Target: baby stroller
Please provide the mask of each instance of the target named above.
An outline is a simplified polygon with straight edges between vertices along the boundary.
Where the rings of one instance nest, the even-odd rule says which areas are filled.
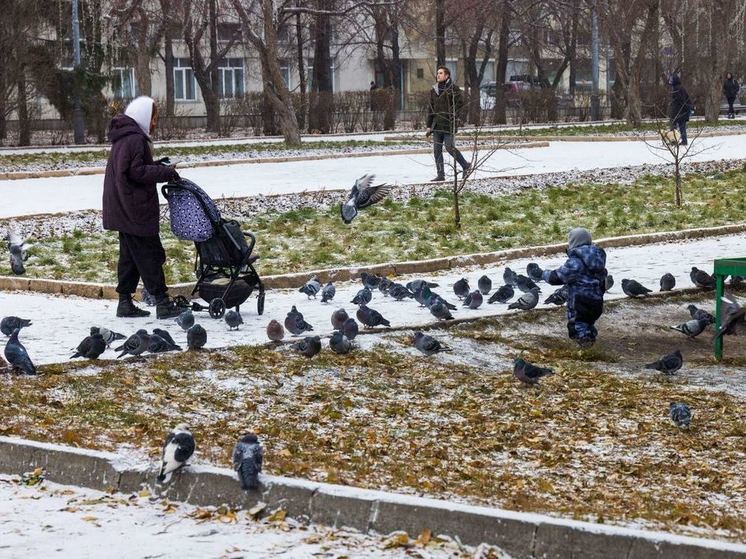
[[[169,205],[171,230],[177,238],[194,242],[196,247],[195,270],[197,281],[191,295],[197,294],[208,303],[207,307],[192,301],[191,308],[196,311],[207,310],[212,318],[222,318],[227,308],[235,307],[237,311],[254,290],[258,290],[257,313],[263,315],[265,296],[263,284],[253,265],[259,257],[251,254],[256,242],[254,234],[242,232],[237,221],[223,219],[213,200],[196,184],[186,179],[180,178],[162,186],[161,190]]]

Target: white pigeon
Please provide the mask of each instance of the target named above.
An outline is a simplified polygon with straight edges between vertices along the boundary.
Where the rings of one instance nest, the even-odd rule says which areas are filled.
[[[163,448],[160,472],[158,478],[158,483],[168,483],[173,473],[184,466],[188,459],[193,455],[195,448],[195,440],[189,428],[186,424],[181,423],[176,426],[171,433],[169,433],[165,441]]]

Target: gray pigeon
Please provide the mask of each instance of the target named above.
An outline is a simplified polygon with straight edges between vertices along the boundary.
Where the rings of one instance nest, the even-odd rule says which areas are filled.
[[[284,322],[285,329],[295,336],[300,335],[307,331],[312,331],[313,327],[304,320],[303,314],[298,311],[295,306],[292,306],[291,310],[287,315]]]
[[[645,369],[650,369],[657,370],[667,375],[671,375],[677,372],[682,367],[683,361],[683,357],[679,349],[674,352],[666,355],[654,362],[645,365]]]
[[[3,318],[0,322],[0,332],[7,336],[10,336],[14,330],[18,329],[19,330],[25,327],[32,325],[31,320],[27,319],[23,319],[16,316],[9,316]]]
[[[370,328],[381,326],[390,327],[390,322],[383,317],[379,312],[364,305],[360,305],[356,314],[357,318],[365,327]]]
[[[161,462],[161,466],[157,480],[161,484],[169,482],[174,472],[182,468],[193,454],[196,446],[194,438],[189,428],[186,424],[180,423],[167,436],[163,446]]]
[[[147,351],[151,353],[163,353],[171,351],[180,351],[181,347],[173,343],[171,343],[156,333],[149,336],[148,342]]]
[[[467,295],[467,296],[464,300],[463,306],[469,307],[471,309],[477,309],[482,304],[483,300],[483,296],[480,290],[476,290]]]
[[[513,375],[524,384],[530,385],[534,385],[538,383],[540,378],[551,375],[555,372],[550,368],[544,368],[536,366],[520,358],[516,358],[514,361]]]
[[[431,291],[429,287],[425,286],[420,291],[415,293],[414,297],[422,306],[429,307],[433,305],[437,300],[450,310],[455,310],[458,308],[447,301],[439,295]]]
[[[503,276],[504,283],[511,286],[515,287],[515,281],[516,273],[508,267],[506,267]]]
[[[230,310],[225,314],[224,319],[230,330],[238,330],[240,325],[244,323],[239,311],[234,310]]]
[[[431,356],[440,352],[448,352],[452,351],[451,348],[443,344],[433,337],[425,334],[419,331],[415,332],[413,337],[414,341],[414,346],[420,351],[426,355]]]
[[[195,323],[195,319],[193,313],[191,309],[187,309],[175,318],[176,322],[184,331],[188,331]]]
[[[678,331],[684,334],[691,339],[694,338],[703,332],[710,323],[706,320],[702,320],[692,319],[682,324],[675,326],[671,326],[670,328]]]
[[[569,289],[567,285],[563,285],[547,297],[543,304],[553,304],[559,306],[566,304],[569,294]]]
[[[36,375],[37,371],[28,354],[26,349],[18,339],[19,329],[14,329],[11,333],[9,339],[6,344],[4,351],[5,358],[13,369],[17,369],[28,375]]]
[[[315,276],[299,289],[299,291],[307,295],[309,299],[312,297],[316,298],[317,293],[321,290],[322,286],[318,278]]]
[[[364,287],[366,287],[371,290],[376,289],[380,284],[382,277],[375,274],[370,274],[366,272],[361,272],[360,277]]]
[[[406,288],[413,294],[419,291],[426,286],[430,288],[434,288],[440,286],[436,283],[430,282],[421,279],[417,279],[409,282],[406,284]]]
[[[611,274],[607,274],[605,282],[605,292],[611,291],[610,290],[614,284],[614,279],[612,275]]]
[[[207,339],[207,332],[200,324],[196,324],[187,331],[187,347],[191,350],[197,350],[202,348],[206,345]]]
[[[71,359],[81,357],[94,360],[98,358],[106,349],[107,345],[100,332],[92,335],[85,337],[76,348],[76,352],[69,358]]]
[[[429,310],[434,317],[440,320],[452,320],[453,318],[447,306],[440,300],[435,300],[433,304],[429,306]]]
[[[507,309],[513,309],[528,310],[532,309],[537,306],[539,299],[539,292],[538,287],[525,293],[518,299],[514,302],[509,305]]]
[[[462,278],[455,282],[453,286],[453,290],[456,295],[459,299],[463,299],[469,295],[470,291],[470,287],[468,282],[466,278]]]
[[[345,203],[340,205],[340,213],[345,224],[350,224],[357,215],[358,211],[374,204],[385,198],[389,193],[392,187],[389,185],[383,184],[375,186],[370,186],[375,176],[367,174],[356,181],[351,190]]]
[[[674,424],[675,424],[680,428],[687,428],[690,426],[692,415],[690,408],[687,404],[679,402],[671,402],[669,405],[669,415]]]
[[[335,330],[340,330],[345,322],[349,317],[345,309],[341,308],[334,311],[331,316],[331,324]]]
[[[412,292],[408,288],[403,285],[397,283],[393,283],[388,290],[388,294],[393,298],[398,301],[400,301],[406,298],[413,298],[414,296]]]
[[[321,342],[319,336],[308,336],[290,345],[292,346],[290,347],[307,357],[311,358],[321,351]]]
[[[525,276],[520,274],[516,274],[514,278],[514,282],[515,287],[526,293],[534,289],[538,289],[540,292],[540,289],[533,280]]]
[[[670,291],[674,289],[676,283],[675,278],[671,273],[666,273],[661,277],[660,282],[660,292],[666,291]]]
[[[727,296],[722,296],[722,302],[726,304],[721,309],[721,314],[722,318],[720,330],[713,339],[713,341],[724,335],[729,335],[736,334],[736,328],[739,323],[743,323],[746,316],[746,307],[742,307],[735,299],[728,298]]]
[[[372,297],[372,293],[369,287],[366,286],[358,292],[351,302],[357,305],[366,305],[371,301]]]
[[[144,286],[141,291],[141,299],[143,303],[147,306],[151,307],[156,306],[157,303],[155,297],[149,293]]]
[[[357,322],[354,318],[348,318],[344,323],[340,331],[344,334],[344,336],[350,340],[352,340],[358,335],[359,329]]]
[[[165,341],[172,346],[177,348],[178,346],[169,332],[163,329],[158,328],[154,328],[152,333],[161,337]]]
[[[233,468],[237,473],[243,490],[253,490],[259,487],[258,475],[262,471],[263,455],[263,450],[256,434],[251,433],[242,436],[235,446],[232,454]]]
[[[327,303],[333,300],[335,296],[336,292],[336,288],[330,280],[322,289],[321,293],[322,297],[321,302],[323,303]]]
[[[350,352],[352,345],[350,341],[343,333],[339,331],[335,331],[332,335],[329,341],[329,345],[332,350],[338,354],[346,354]]]
[[[539,266],[538,264],[532,262],[527,265],[526,271],[529,278],[535,282],[542,281],[543,270]]]
[[[382,277],[378,285],[378,289],[384,296],[388,296],[389,289],[394,285],[394,282],[385,277]]]
[[[10,263],[11,271],[17,275],[21,275],[25,273],[24,261],[26,261],[28,257],[26,248],[24,247],[25,241],[15,232],[9,232],[7,237],[9,246]]]
[[[699,269],[696,267],[692,267],[690,274],[690,278],[693,283],[698,287],[702,289],[714,289],[716,285],[714,277],[704,271]]]
[[[507,284],[502,286],[489,298],[488,303],[491,304],[495,302],[506,303],[514,296],[514,289],[512,285]]]
[[[737,287],[741,285],[744,281],[744,276],[735,275],[731,275],[730,279],[729,284],[732,287]]]
[[[267,326],[266,330],[268,338],[273,342],[279,342],[284,339],[285,333],[283,326],[276,320],[273,318]]]
[[[483,295],[488,295],[492,288],[492,281],[487,275],[483,275],[478,279],[477,286],[479,290]]]
[[[698,320],[707,320],[711,324],[715,324],[715,317],[710,313],[702,309],[700,309],[693,304],[688,304],[687,308],[692,318]]]
[[[108,346],[115,341],[126,339],[125,335],[110,330],[104,327],[94,326],[90,328],[90,335],[92,336],[95,334],[100,333],[106,344]]]
[[[624,293],[630,297],[644,297],[646,294],[651,292],[651,290],[645,287],[635,280],[623,279],[622,282],[622,289]]]
[[[140,329],[126,340],[123,345],[115,349],[115,351],[121,351],[120,355],[117,356],[117,359],[127,355],[139,356],[148,349],[149,341],[150,337],[145,329]]]

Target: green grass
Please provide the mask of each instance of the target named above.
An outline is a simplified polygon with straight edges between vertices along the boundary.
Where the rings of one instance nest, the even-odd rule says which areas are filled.
[[[253,231],[257,235],[258,270],[263,275],[338,266],[374,264],[395,261],[414,260],[561,242],[570,228],[580,225],[589,228],[596,237],[701,227],[743,222],[746,211],[746,199],[742,194],[742,185],[746,180],[746,169],[711,176],[691,175],[684,179],[683,190],[685,203],[680,209],[674,205],[672,180],[664,177],[646,176],[631,185],[579,185],[527,191],[507,196],[495,197],[467,192],[462,199],[463,228],[457,229],[453,223],[450,192],[441,191],[431,198],[414,198],[404,202],[388,201],[363,211],[351,226],[345,226],[339,218],[337,205],[321,211],[305,206],[288,212],[258,215],[242,223],[244,229]],[[85,234],[77,232],[66,237],[35,239],[26,271],[30,277],[112,282],[116,279],[117,239],[114,233]],[[192,281],[193,245],[176,240],[165,223],[162,234],[168,258],[166,273],[169,282]],[[10,274],[7,261],[1,261],[0,274]]]

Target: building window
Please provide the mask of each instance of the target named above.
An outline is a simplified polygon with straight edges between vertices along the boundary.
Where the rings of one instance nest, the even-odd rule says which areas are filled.
[[[118,67],[112,67],[112,86],[114,98],[121,99],[130,99],[135,97],[135,90],[134,69],[132,68]]]
[[[186,58],[176,58],[174,61],[174,93],[175,99],[183,101],[196,99],[196,87],[194,75],[190,59]]]
[[[281,75],[286,87],[290,88],[290,78],[289,65],[286,60],[279,60],[280,70]]]
[[[222,98],[230,98],[242,96],[244,92],[244,72],[243,59],[237,58],[230,58],[222,61],[218,69],[219,93]]]
[[[457,61],[455,60],[448,60],[445,62],[445,66],[450,70],[450,75],[452,82],[452,83],[456,83],[458,78],[456,70],[457,70]]]

